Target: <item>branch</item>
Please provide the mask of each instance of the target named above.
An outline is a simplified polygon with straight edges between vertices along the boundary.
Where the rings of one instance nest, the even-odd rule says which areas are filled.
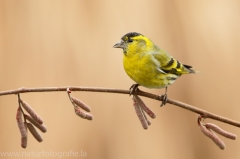
[[[67,88],[68,88],[72,91],[78,91],[97,92],[113,93],[124,94],[130,94],[130,91],[128,90],[117,89],[109,88],[89,87],[73,87],[69,86],[71,87],[51,87],[33,88],[20,88],[20,89],[4,91],[0,92],[0,96],[14,94],[22,93],[41,92],[52,92],[63,91],[67,91]],[[185,103],[184,103],[171,99],[167,98],[167,103],[171,104],[196,113],[202,115],[203,118],[208,118],[222,122],[238,127],[240,127],[240,123],[236,121],[217,115],[204,110]],[[146,92],[140,91],[142,90],[137,90],[134,94],[138,95],[157,100],[162,101],[162,96],[157,95]]]

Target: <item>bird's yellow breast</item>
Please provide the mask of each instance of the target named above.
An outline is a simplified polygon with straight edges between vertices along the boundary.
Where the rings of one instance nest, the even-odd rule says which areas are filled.
[[[125,55],[123,60],[124,68],[127,74],[128,74],[130,78],[140,85],[149,88],[163,88],[169,85],[168,80],[166,80],[166,75],[162,73],[158,70],[160,63],[151,55],[153,54],[144,53],[146,54],[136,54],[130,55],[132,54]]]

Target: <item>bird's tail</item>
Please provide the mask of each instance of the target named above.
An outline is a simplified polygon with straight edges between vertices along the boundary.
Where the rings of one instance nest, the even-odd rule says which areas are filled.
[[[192,73],[197,73],[199,71],[194,70],[192,66],[187,65],[183,64],[184,68],[184,71],[183,72],[187,74]]]

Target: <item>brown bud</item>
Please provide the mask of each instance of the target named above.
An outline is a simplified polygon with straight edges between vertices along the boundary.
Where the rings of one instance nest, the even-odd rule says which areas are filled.
[[[218,133],[218,134],[230,139],[234,140],[238,137],[236,135],[226,131],[222,129],[216,125],[211,123],[207,123],[206,125],[205,123],[206,128],[210,129],[217,133]]]
[[[133,95],[134,100],[135,98],[135,102],[137,102],[140,107],[152,118],[154,118],[152,119],[156,118],[156,114],[155,116],[154,112],[151,111],[145,104],[141,99],[141,98],[136,95]]]
[[[199,125],[200,129],[203,133],[205,135],[211,139],[212,139],[212,140],[219,148],[223,150],[223,149],[227,148],[226,147],[224,143],[215,133],[208,129],[200,123]]]
[[[33,118],[26,114],[25,113],[25,118],[34,125],[40,130],[44,133],[48,130],[47,129],[45,125],[41,124],[40,124],[33,119]]]
[[[88,112],[90,112],[90,107],[88,106],[80,100],[74,97],[71,97],[72,101],[78,106],[84,110]]]
[[[71,93],[71,92],[70,88],[67,88],[67,93]]]
[[[20,99],[19,100],[22,106],[30,115],[34,120],[40,124],[44,123],[43,122],[43,121],[40,116],[38,116],[28,103],[27,103],[24,101]]]
[[[148,129],[148,124],[145,117],[144,116],[142,111],[137,102],[133,99],[133,105],[135,109],[135,111],[141,123],[143,128],[146,129]]]
[[[84,119],[91,120],[93,119],[93,116],[90,114],[83,111],[78,107],[74,107],[76,115],[77,115],[82,118]]]
[[[31,133],[38,142],[42,142],[43,140],[41,136],[34,127],[31,123],[27,123],[27,126]]]

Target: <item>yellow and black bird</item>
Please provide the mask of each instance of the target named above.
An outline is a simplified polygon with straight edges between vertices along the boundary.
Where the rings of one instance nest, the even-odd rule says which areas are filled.
[[[148,88],[166,88],[165,93],[161,106],[165,105],[167,100],[167,87],[172,84],[173,84],[175,80],[183,74],[195,73],[191,66],[185,65],[181,63],[166,52],[153,43],[150,39],[143,35],[139,33],[135,32],[130,32],[123,36],[120,42],[116,43],[113,47],[115,48],[119,48],[123,49],[124,56],[123,61],[124,68],[129,77],[137,83],[133,85],[130,89],[132,94],[137,89],[139,85]]]

